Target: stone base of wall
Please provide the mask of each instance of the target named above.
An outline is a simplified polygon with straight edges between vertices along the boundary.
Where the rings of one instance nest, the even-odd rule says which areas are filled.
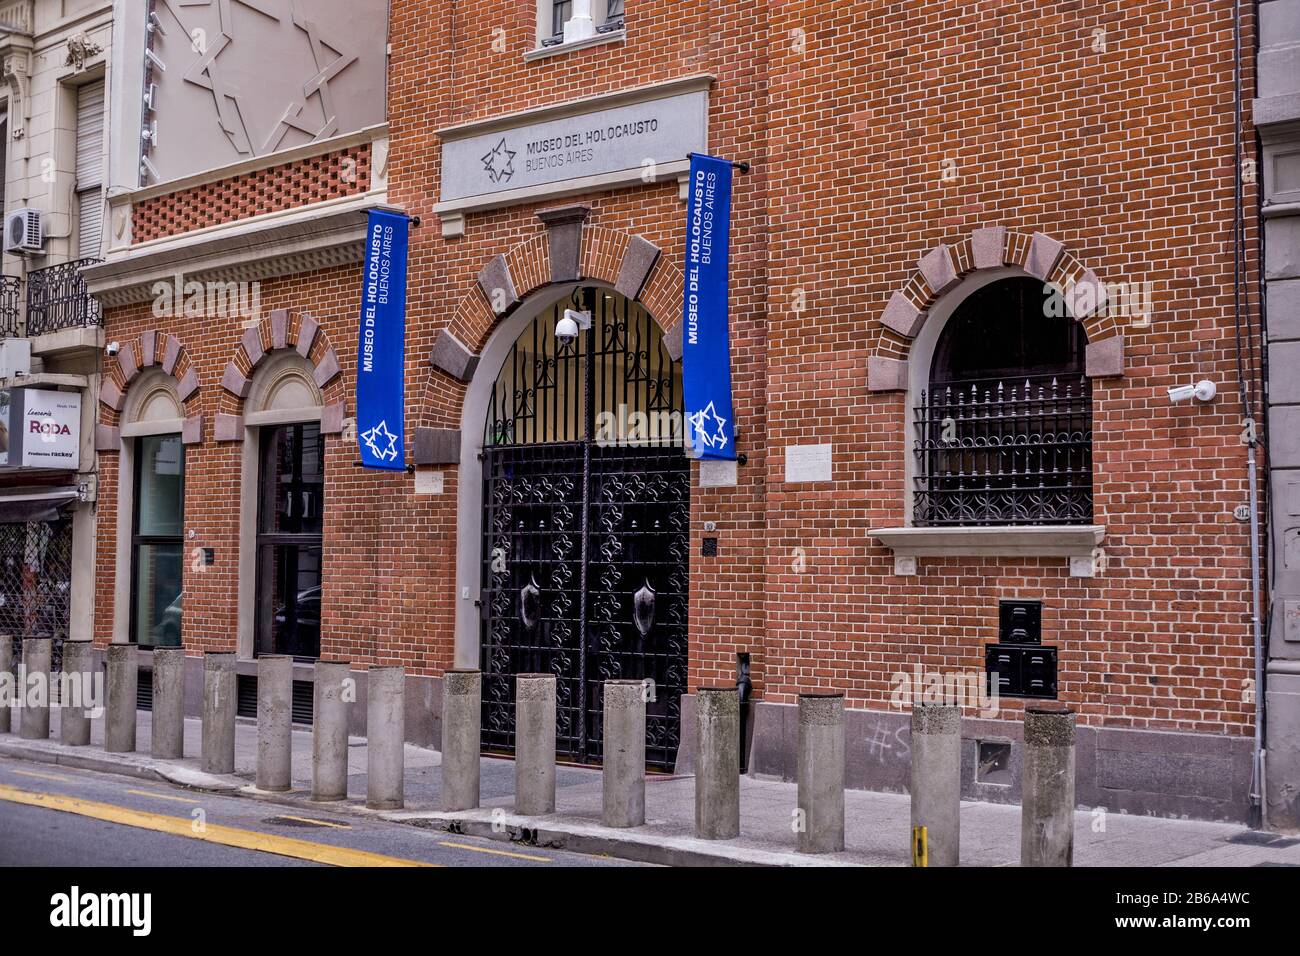
[[[1241,823],[1249,822],[1252,749],[1252,738],[1078,726],[1076,762],[1076,802],[1080,808],[1104,807],[1107,811]],[[906,794],[910,780],[910,712],[846,710],[846,787]],[[1021,802],[1022,722],[967,718],[962,721],[962,796],[967,799],[1010,804]],[[757,702],[749,707],[749,772],[794,781],[796,772],[797,705]],[[978,742],[999,741],[1012,744],[1008,783],[988,783],[976,778]],[[694,772],[696,712],[694,694],[682,699],[683,732],[676,770],[680,773]]]

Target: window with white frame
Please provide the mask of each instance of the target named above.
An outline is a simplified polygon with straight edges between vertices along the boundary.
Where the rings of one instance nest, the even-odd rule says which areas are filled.
[[[624,27],[624,0],[538,0],[539,41],[542,46],[554,46],[586,40],[600,35],[621,31]]]

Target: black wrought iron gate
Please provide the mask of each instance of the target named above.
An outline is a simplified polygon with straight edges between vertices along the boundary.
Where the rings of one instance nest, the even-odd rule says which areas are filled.
[[[0,634],[12,636],[15,662],[21,659],[23,638],[53,638],[53,667],[60,667],[63,640],[68,636],[71,589],[72,521],[68,517],[56,521],[0,524]]]
[[[647,764],[670,771],[675,761],[680,731],[680,701],[687,679],[689,472],[680,437],[680,366],[667,355],[659,328],[639,306],[604,290],[584,290],[537,318],[516,343],[501,372],[485,432],[481,602],[482,615],[483,745],[488,751],[512,752],[514,744],[514,674],[547,672],[557,677],[557,754],[580,763],[597,763],[601,760],[603,682],[608,679],[645,679],[647,699]],[[555,329],[566,307],[592,311],[592,327],[571,341],[556,340]]]

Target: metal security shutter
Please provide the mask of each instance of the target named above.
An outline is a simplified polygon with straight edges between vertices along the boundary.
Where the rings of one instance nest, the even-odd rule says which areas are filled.
[[[77,253],[79,258],[99,258],[102,242],[103,210],[102,186],[103,182],[105,85],[102,80],[79,87],[77,92],[76,164],[77,213],[78,217]]]

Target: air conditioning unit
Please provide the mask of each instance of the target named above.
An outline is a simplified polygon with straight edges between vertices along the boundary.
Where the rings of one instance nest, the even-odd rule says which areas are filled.
[[[39,209],[23,208],[8,214],[5,220],[4,247],[5,252],[18,255],[39,255],[44,253],[43,217]]]
[[[30,376],[32,372],[31,344],[29,339],[7,338],[0,342],[0,379],[12,379]]]

